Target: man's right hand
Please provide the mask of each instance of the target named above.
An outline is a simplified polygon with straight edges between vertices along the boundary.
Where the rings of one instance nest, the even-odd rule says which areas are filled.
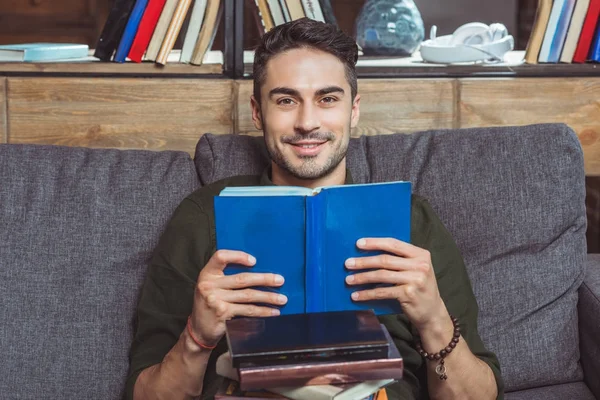
[[[228,250],[220,250],[215,252],[209,261],[199,274],[195,290],[192,315],[190,323],[195,336],[205,344],[211,346],[216,344],[225,333],[225,321],[237,316],[263,317],[280,315],[279,309],[263,306],[257,306],[256,303],[282,305],[286,303],[288,299],[283,295],[251,288],[256,286],[271,287],[280,287],[284,281],[283,277],[277,274],[244,272],[228,276],[224,274],[225,267],[229,264],[236,264],[250,267],[254,265],[256,261],[254,257],[244,252]]]

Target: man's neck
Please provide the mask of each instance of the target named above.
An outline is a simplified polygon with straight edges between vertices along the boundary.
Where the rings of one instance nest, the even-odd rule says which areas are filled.
[[[271,179],[274,184],[280,186],[299,186],[309,188],[313,188],[325,186],[342,185],[346,182],[346,163],[344,159],[330,174],[321,178],[313,180],[309,180],[299,179],[293,176],[286,171],[279,167],[276,163],[272,162],[271,174],[272,173]]]

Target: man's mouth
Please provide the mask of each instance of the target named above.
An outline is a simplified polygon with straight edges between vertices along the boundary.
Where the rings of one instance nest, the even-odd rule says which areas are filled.
[[[298,141],[300,142],[290,143],[293,147],[297,155],[302,156],[314,156],[318,154],[322,148],[326,141]]]
[[[302,142],[292,143],[292,145],[304,148],[314,148],[319,146],[325,143],[324,141],[319,141],[321,142]]]

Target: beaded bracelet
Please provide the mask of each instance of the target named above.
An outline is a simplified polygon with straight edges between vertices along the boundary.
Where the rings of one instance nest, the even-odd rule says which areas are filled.
[[[200,347],[206,349],[211,350],[216,348],[216,344],[215,346],[209,346],[199,341],[194,335],[191,328],[191,316],[189,316],[187,322],[187,329],[190,336],[195,343]]]
[[[454,327],[454,331],[452,340],[445,348],[436,353],[428,353],[423,350],[421,343],[417,340],[415,344],[416,349],[420,355],[428,360],[433,361],[439,361],[439,364],[436,366],[435,371],[438,376],[440,380],[447,380],[446,368],[444,364],[444,359],[447,355],[451,353],[456,346],[459,341],[460,335],[460,325],[457,318],[450,315]]]

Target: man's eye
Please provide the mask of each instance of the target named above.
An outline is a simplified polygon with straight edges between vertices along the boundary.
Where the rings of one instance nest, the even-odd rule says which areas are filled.
[[[289,105],[294,104],[293,100],[289,98],[284,98],[278,101],[279,106],[280,105]]]
[[[321,100],[321,101],[325,103],[332,103],[336,101],[336,99],[332,97],[326,97]]]

